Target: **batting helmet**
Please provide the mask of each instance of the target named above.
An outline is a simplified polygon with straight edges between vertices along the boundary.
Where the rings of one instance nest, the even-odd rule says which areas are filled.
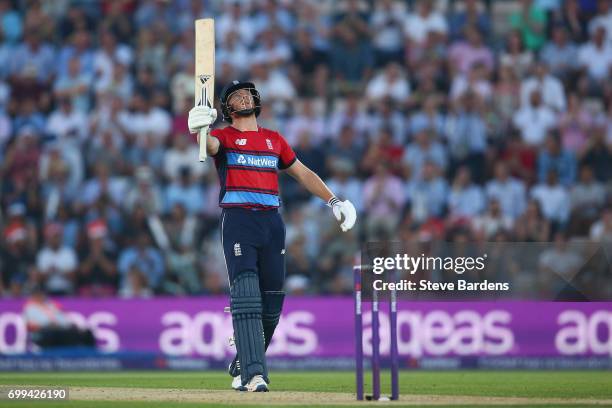
[[[222,90],[220,99],[221,105],[221,110],[223,115],[223,119],[229,123],[232,123],[231,113],[238,113],[236,114],[247,116],[254,113],[256,117],[259,116],[261,109],[261,99],[259,93],[252,82],[242,82],[235,79]],[[232,109],[228,104],[229,99],[233,93],[241,89],[245,89],[249,90],[253,98],[255,108],[238,111]]]

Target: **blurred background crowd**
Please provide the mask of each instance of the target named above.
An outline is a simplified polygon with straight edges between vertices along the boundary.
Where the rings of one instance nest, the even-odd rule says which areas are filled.
[[[360,215],[356,230],[342,234],[329,210],[286,175],[281,176],[283,212],[287,225],[287,290],[291,293],[345,293],[351,290],[351,267],[360,242],[384,240],[427,240],[554,241],[560,244],[544,266],[562,268],[581,264],[562,251],[567,240],[612,241],[611,176],[612,120],[612,6],[608,0],[408,1],[175,0],[55,1],[0,0],[0,294],[15,297],[41,288],[53,295],[142,297],[226,293],[227,278],[219,240],[218,181],[212,160],[200,164],[194,138],[187,130],[187,113],[193,104],[194,18],[216,18],[216,90],[233,79],[252,79],[264,101],[259,125],[280,131],[297,152],[298,158],[321,176],[339,197],[352,200]]]

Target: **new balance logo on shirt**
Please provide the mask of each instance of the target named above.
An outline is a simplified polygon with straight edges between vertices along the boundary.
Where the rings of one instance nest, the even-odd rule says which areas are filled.
[[[236,139],[235,144],[241,146],[245,146],[247,142],[247,139],[245,138],[241,138],[243,139]]]
[[[234,255],[237,257],[242,255],[240,243],[235,243],[234,246]]]

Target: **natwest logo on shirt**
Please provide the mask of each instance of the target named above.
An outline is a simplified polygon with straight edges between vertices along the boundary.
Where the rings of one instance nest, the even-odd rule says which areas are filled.
[[[247,161],[247,164],[252,166],[261,167],[276,167],[277,165],[277,161],[278,160],[265,157],[256,157],[248,156],[246,157]]]
[[[278,159],[269,157],[262,157],[247,155],[239,154],[236,159],[236,164],[244,166],[248,166],[264,168],[275,168],[277,165]]]

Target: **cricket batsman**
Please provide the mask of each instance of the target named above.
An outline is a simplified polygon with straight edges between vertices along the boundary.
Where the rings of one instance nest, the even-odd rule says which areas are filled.
[[[343,231],[351,230],[356,220],[356,212],[352,202],[339,200],[318,176],[298,160],[293,150],[279,133],[258,126],[257,117],[261,110],[261,98],[253,83],[235,81],[224,88],[220,100],[223,119],[231,125],[223,129],[208,130],[217,118],[216,110],[206,106],[196,106],[189,112],[188,125],[191,133],[205,134],[207,154],[214,158],[221,185],[219,204],[222,209],[221,238],[230,284],[230,306],[237,354],[230,366],[229,373],[233,376],[232,387],[240,391],[267,392],[269,381],[265,355],[280,317],[284,298],[285,262],[285,226],[279,213],[278,170],[286,171],[310,192],[325,201],[332,210]]]

